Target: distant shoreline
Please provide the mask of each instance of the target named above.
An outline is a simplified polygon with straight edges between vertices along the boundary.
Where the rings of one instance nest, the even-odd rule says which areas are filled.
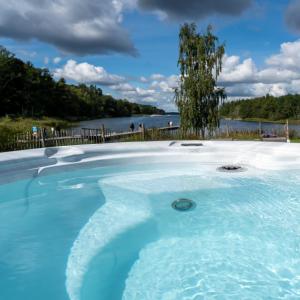
[[[272,120],[260,118],[244,118],[246,119],[238,118],[233,118],[223,117],[220,119],[234,121],[248,122],[259,123],[259,122],[266,123],[281,124],[285,124],[286,122],[286,120]],[[289,119],[289,124],[298,125],[300,124],[300,120],[295,120]]]

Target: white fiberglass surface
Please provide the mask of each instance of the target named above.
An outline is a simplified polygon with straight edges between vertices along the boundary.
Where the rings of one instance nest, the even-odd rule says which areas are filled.
[[[186,161],[183,156],[162,157],[158,160],[150,156],[139,159],[124,159],[106,166],[82,164],[75,169],[48,174],[43,171],[32,177],[0,184],[0,299],[122,300],[243,299],[300,299],[300,169],[262,168],[249,164],[243,153],[245,172],[220,172],[216,169],[224,162],[232,163],[237,161],[216,158],[216,163],[188,155]],[[195,205],[193,210],[181,212],[173,209],[172,202],[181,198],[193,200]],[[257,157],[268,156],[266,151],[251,158],[257,162]]]

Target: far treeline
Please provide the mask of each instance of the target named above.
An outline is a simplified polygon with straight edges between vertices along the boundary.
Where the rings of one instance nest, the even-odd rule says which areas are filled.
[[[245,120],[250,119],[259,119],[271,121],[279,121],[288,119],[295,120],[300,120],[300,95],[289,95],[291,94],[279,97],[275,97],[268,95],[262,97],[251,99],[234,101],[225,103],[221,106],[220,111],[221,118],[222,117],[234,119],[241,119]]]
[[[0,46],[0,117],[7,115],[19,117],[53,117],[57,118],[78,120],[88,118],[114,117],[129,116],[136,114],[164,114],[164,111],[152,106],[133,103],[126,100],[116,100],[112,96],[103,94],[101,89],[94,85],[88,86],[84,84],[76,85],[68,85],[63,78],[55,82],[48,69],[36,68],[29,62],[24,62],[16,57],[4,47]]]

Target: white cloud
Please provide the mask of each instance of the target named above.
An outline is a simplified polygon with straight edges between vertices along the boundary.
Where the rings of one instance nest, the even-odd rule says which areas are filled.
[[[141,76],[140,79],[140,81],[144,83],[148,82],[147,78],[143,76]]]
[[[278,65],[274,58],[276,57],[276,61],[279,55],[274,55],[266,60],[267,64],[265,68],[258,69],[254,61],[250,58],[246,59],[241,62],[240,57],[236,56],[225,56],[223,63],[223,69],[219,79],[220,84],[223,84],[227,86],[231,84],[252,83],[280,83],[290,81],[299,78],[299,73],[295,70],[290,69],[288,59],[285,65],[283,58]],[[289,60],[296,59],[291,56]]]
[[[287,88],[286,84],[282,83],[271,84],[259,83],[248,84],[242,83],[244,84],[238,84],[227,87],[226,91],[230,99],[231,98],[247,98],[263,96],[267,94],[269,94],[275,96],[281,96],[287,94]]]
[[[123,91],[123,93],[122,94],[127,97],[131,100],[135,100],[138,101],[140,100],[153,102],[156,100],[152,97],[154,97],[156,92],[154,89],[146,89],[138,87],[136,87],[129,90]]]
[[[50,60],[49,61],[49,57],[44,57],[44,64],[47,65],[48,65]]]
[[[115,85],[111,87],[113,90],[118,91],[123,98],[126,98],[131,101],[139,102],[143,103],[147,103],[158,106],[167,110],[168,111],[175,110],[175,107],[173,99],[174,97],[174,89],[177,85],[178,80],[178,76],[172,75],[168,77],[160,74],[154,74],[148,77],[140,77],[137,82],[140,86],[141,81],[145,87],[135,86],[137,85],[126,83],[122,83]]]
[[[62,60],[61,57],[55,57],[53,60],[54,65],[55,64],[59,64],[61,61]]]
[[[140,102],[140,101],[147,102],[152,102],[157,101],[153,98],[157,92],[153,89],[146,89],[139,87],[135,87],[132,85],[128,83],[121,83],[116,85],[111,86],[112,89],[121,93],[121,95],[129,100]]]
[[[131,84],[127,83],[120,83],[116,85],[112,85],[111,88],[114,90],[121,92],[128,92],[135,91],[135,89]]]
[[[299,73],[283,68],[267,68],[260,71],[256,74],[257,80],[258,82],[269,83],[279,83],[291,81],[291,80],[299,78]]]
[[[244,61],[240,62],[240,58],[237,56],[224,56],[223,67],[223,71],[219,79],[220,82],[233,82],[231,83],[238,82],[249,82],[253,81],[253,77],[254,78],[257,71],[256,67],[252,59],[250,58],[244,60]]]
[[[155,80],[160,80],[164,78],[164,75],[160,74],[152,74],[150,77],[150,79]]]
[[[280,48],[280,53],[278,54],[273,55],[269,58],[266,61],[267,64],[273,66],[300,71],[300,40],[297,40],[299,41],[283,43]]]
[[[62,77],[68,80],[75,81],[79,83],[90,83],[104,85],[114,85],[125,81],[124,77],[118,75],[110,74],[102,67],[98,66],[95,66],[85,62],[83,63],[78,63],[73,60],[69,60],[63,68],[59,68],[54,71],[54,75],[57,79]]]
[[[160,90],[165,93],[174,93],[175,88],[178,87],[179,81],[179,76],[175,75],[170,75],[172,76],[166,77],[161,75],[161,77],[153,76],[153,75],[150,77],[151,79],[156,78],[151,84],[151,87],[153,87]]]
[[[220,77],[220,84],[226,87],[227,94],[231,97],[251,97],[262,96],[268,93],[275,96],[280,96],[289,93],[300,93],[300,85],[297,85],[300,79],[300,40],[293,42],[283,43],[280,48],[280,52],[271,56],[266,59],[266,63],[264,67],[258,68],[252,59],[250,58],[241,61],[240,57],[236,56],[224,56],[223,71]]]

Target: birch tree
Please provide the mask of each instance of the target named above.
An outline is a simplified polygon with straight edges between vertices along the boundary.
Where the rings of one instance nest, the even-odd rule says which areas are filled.
[[[212,27],[209,26],[204,34],[197,33],[197,28],[194,23],[186,24],[181,27],[179,35],[179,53],[178,66],[180,66],[180,83],[179,87],[175,92],[175,99],[179,110],[181,121],[181,129],[186,132],[189,128],[195,130],[204,139],[206,128],[210,134],[219,126],[219,106],[226,97],[225,90],[217,87],[217,80],[222,68],[222,61],[225,51],[224,43],[220,45],[217,37],[212,32]]]

